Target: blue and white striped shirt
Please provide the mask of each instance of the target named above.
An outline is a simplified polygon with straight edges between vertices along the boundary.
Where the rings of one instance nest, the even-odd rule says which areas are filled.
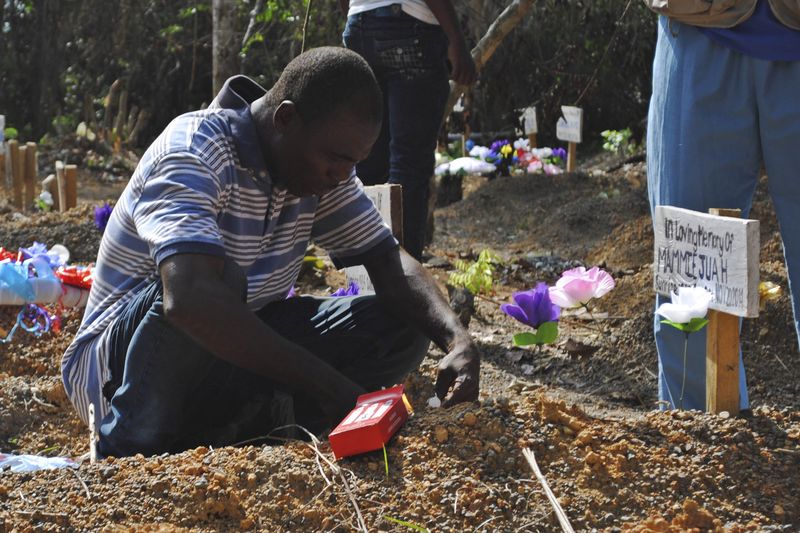
[[[110,411],[101,389],[109,379],[109,330],[133,296],[159,278],[158,265],[166,258],[179,253],[197,253],[231,257],[247,274],[248,282],[247,305],[254,311],[273,301],[283,299],[296,280],[310,239],[327,251],[337,268],[362,263],[367,256],[397,247],[397,243],[354,174],[349,179],[321,197],[297,197],[273,185],[267,170],[248,104],[265,93],[264,89],[244,76],[230,78],[208,110],[187,113],[175,119],[146,151],[113,211],[101,241],[91,293],[78,334],[63,356],[62,378],[69,397],[82,420],[88,422],[88,403],[94,403],[98,422]]]

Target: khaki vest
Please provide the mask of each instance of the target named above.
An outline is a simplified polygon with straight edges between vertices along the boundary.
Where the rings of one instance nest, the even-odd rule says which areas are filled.
[[[742,22],[751,16],[755,9],[757,0],[644,0],[645,5],[654,11],[686,24],[705,27],[719,27],[723,28],[732,27]],[[786,26],[796,30],[800,30],[800,0],[768,0],[771,8],[777,19]]]

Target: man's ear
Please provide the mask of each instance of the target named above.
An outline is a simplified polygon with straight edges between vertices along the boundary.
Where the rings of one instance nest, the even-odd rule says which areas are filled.
[[[285,133],[290,130],[298,124],[300,120],[295,104],[289,100],[283,100],[277,107],[273,115],[273,123],[275,130],[281,133]]]

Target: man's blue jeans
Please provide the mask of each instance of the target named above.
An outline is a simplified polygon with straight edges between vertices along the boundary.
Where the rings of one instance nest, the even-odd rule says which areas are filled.
[[[696,28],[661,17],[653,73],[653,89],[648,123],[647,148],[648,183],[651,208],[660,205],[670,205],[705,212],[712,207],[741,209],[745,218],[749,213],[761,166],[765,166],[769,181],[769,190],[779,221],[792,296],[795,324],[800,336],[800,299],[797,292],[800,279],[800,113],[800,62],[763,61],[738,53],[713,41]],[[659,398],[677,408],[682,383],[684,334],[660,323],[660,317],[655,316],[655,335],[659,358]],[[684,408],[705,409],[705,357],[706,335],[705,330],[689,335]],[[740,406],[746,409],[749,405],[743,366],[740,361]],[[657,305],[667,299],[659,296]]]
[[[345,46],[363,56],[371,66],[383,91],[384,101],[383,123],[381,133],[368,158],[357,166],[357,174],[364,184],[397,183],[403,186],[403,228],[404,248],[415,258],[420,259],[424,245],[428,209],[429,185],[433,172],[436,141],[449,91],[447,57],[448,41],[440,26],[424,23],[402,12],[398,3],[348,17],[343,36]]]
[[[234,366],[216,357],[183,333],[170,325],[164,318],[161,283],[157,281],[139,294],[112,327],[111,379],[102,392],[111,401],[111,410],[101,423],[98,450],[102,455],[126,456],[141,453],[145,455],[179,451],[200,445],[222,446],[265,435],[277,427],[295,423],[313,430],[323,429],[326,422],[318,405],[300,392],[290,395],[270,380]],[[337,369],[369,391],[400,382],[405,375],[417,367],[427,352],[430,341],[417,331],[385,313],[374,295],[333,298],[297,297],[269,304],[256,314],[280,335],[302,346]],[[276,436],[298,435],[284,431]]]

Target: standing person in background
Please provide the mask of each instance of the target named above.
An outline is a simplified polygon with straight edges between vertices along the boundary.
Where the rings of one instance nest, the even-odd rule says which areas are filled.
[[[421,259],[424,244],[429,192],[429,181],[433,173],[436,140],[449,92],[448,77],[459,84],[470,85],[476,80],[476,68],[459,27],[456,15],[450,0],[339,0],[342,9],[348,16],[343,38],[345,46],[363,56],[374,71],[383,92],[384,104],[384,118],[381,132],[368,158],[357,165],[357,173],[364,184],[398,183],[403,187],[403,225],[404,247],[417,260]]]
[[[670,205],[705,212],[712,207],[739,208],[747,218],[762,164],[769,178],[769,189],[779,221],[792,294],[795,323],[800,340],[800,303],[796,293],[800,279],[800,155],[800,3],[794,0],[644,0],[649,7],[660,14],[647,137],[647,165],[651,209],[658,205]],[[683,372],[683,334],[673,328],[662,327],[656,315],[655,334],[659,357],[659,398],[676,408]],[[689,338],[684,406],[690,409],[705,409],[705,356],[706,336],[704,331]],[[740,404],[743,409],[750,407],[743,366],[740,355]]]

